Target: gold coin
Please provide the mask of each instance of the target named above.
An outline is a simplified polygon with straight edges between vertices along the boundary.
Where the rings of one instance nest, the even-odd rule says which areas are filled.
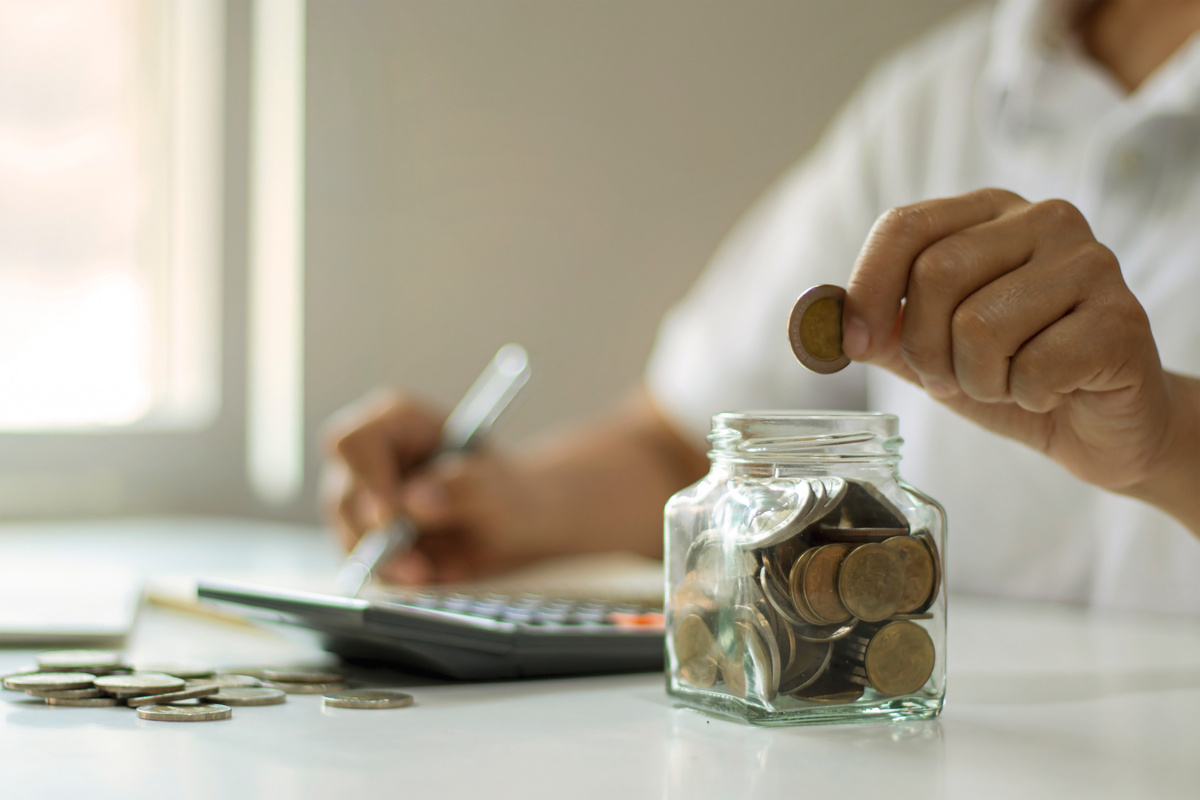
[[[718,671],[717,661],[708,656],[704,656],[682,663],[678,671],[678,676],[682,681],[698,688],[710,688],[715,684]]]
[[[745,699],[746,695],[746,677],[744,667],[744,649],[740,640],[734,653],[727,654],[723,653],[719,656],[718,663],[721,675],[721,679],[729,693],[736,697]]]
[[[845,290],[834,285],[819,285],[808,290],[797,300],[790,314],[788,322],[788,337],[795,357],[809,370],[824,374],[836,372],[846,367],[851,361],[842,351],[842,315]]]
[[[848,620],[851,615],[842,602],[838,592],[838,572],[843,559],[851,550],[850,546],[843,544],[828,544],[814,549],[801,577],[802,591],[809,607],[820,622],[827,624],[839,623]]]
[[[910,536],[897,536],[884,541],[881,545],[892,551],[900,558],[904,577],[904,587],[898,613],[911,613],[921,607],[930,595],[933,585],[934,571],[930,550],[919,540]]]
[[[689,614],[679,621],[675,628],[673,637],[676,657],[680,663],[690,662],[698,658],[711,655],[714,648],[714,641],[711,631],[703,618],[696,614]]]
[[[928,633],[918,625],[909,621],[899,621],[886,624],[873,636],[867,647],[863,664],[867,678],[876,690],[887,697],[914,693],[924,685],[932,673],[936,656],[934,644]]]
[[[801,618],[812,625],[823,625],[823,620],[815,614],[809,605],[804,591],[803,578],[805,570],[816,549],[810,549],[805,551],[798,557],[793,565],[789,578],[789,595],[793,606]]]
[[[939,551],[933,536],[929,531],[920,531],[914,536],[928,548],[933,568],[933,575],[932,588],[929,596],[918,610],[923,611],[931,605],[938,595],[942,580],[942,564]]]
[[[854,617],[867,622],[882,621],[898,611],[904,588],[904,576],[900,558],[880,543],[868,543],[860,546],[851,551],[842,561],[838,576],[838,589],[843,604]]]

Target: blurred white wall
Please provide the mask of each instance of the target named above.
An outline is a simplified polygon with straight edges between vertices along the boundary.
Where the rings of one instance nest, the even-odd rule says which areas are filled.
[[[661,313],[685,292],[727,230],[761,191],[806,149],[876,60],[965,5],[947,0],[840,0],[653,2],[649,0],[397,0],[353,3],[319,0],[309,3],[307,119],[307,401],[311,423],[375,385],[404,386],[451,405],[500,343],[524,343],[535,357],[535,380],[499,435],[510,440],[602,407],[639,379]]]
[[[535,357],[535,381],[496,434],[510,442],[605,407],[639,379],[661,313],[688,289],[725,233],[761,191],[809,148],[830,117],[877,60],[964,6],[956,0],[307,0],[306,73],[305,473],[299,499],[270,507],[251,491],[246,475],[247,214],[252,5],[250,0],[228,0],[225,17],[224,212],[220,413],[203,429],[0,435],[0,518],[124,514],[225,514],[317,520],[318,428],[332,411],[376,386],[406,386],[449,406],[502,342],[521,341]]]

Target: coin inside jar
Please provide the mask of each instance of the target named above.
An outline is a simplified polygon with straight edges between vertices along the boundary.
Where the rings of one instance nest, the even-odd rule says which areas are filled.
[[[896,621],[883,626],[870,640],[863,661],[866,675],[872,686],[883,695],[894,696],[914,693],[924,685],[932,673],[936,657],[933,641],[927,632],[913,621]]]
[[[788,320],[788,337],[793,353],[800,363],[813,372],[825,374],[836,372],[846,367],[851,361],[842,350],[842,318],[845,290],[833,285],[819,285],[804,292],[794,305]]]
[[[842,603],[852,615],[863,621],[872,622],[884,620],[898,611],[904,588],[904,577],[899,557],[879,543],[868,543],[860,546],[851,551],[842,561],[838,576],[838,588]]]
[[[688,662],[697,658],[710,655],[714,647],[714,639],[710,630],[703,618],[696,614],[689,614],[675,627],[674,638],[674,643],[676,655],[680,662]]]
[[[681,680],[698,688],[710,688],[715,684],[718,671],[718,664],[713,658],[705,656],[681,663],[678,673]]]
[[[838,590],[838,574],[842,561],[851,549],[848,545],[834,543],[815,548],[801,576],[802,589],[808,606],[816,617],[823,623],[839,623],[849,619],[851,615],[841,600]]]
[[[933,565],[929,549],[916,538],[907,536],[897,536],[884,541],[882,545],[892,551],[900,558],[904,577],[904,589],[898,610],[899,613],[911,613],[922,606],[931,593],[933,585]]]

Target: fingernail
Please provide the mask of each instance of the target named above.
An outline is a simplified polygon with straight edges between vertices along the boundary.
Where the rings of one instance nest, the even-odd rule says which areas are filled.
[[[870,343],[870,331],[865,322],[856,316],[852,316],[847,319],[843,335],[842,348],[845,355],[852,359],[864,358],[868,351]]]
[[[444,489],[436,483],[428,481],[416,481],[405,491],[405,500],[410,509],[431,514],[440,513],[448,504],[448,496]]]

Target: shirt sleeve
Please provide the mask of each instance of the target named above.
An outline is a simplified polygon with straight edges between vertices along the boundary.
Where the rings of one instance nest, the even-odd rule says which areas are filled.
[[[684,436],[699,443],[708,432],[712,414],[727,411],[802,409],[865,410],[867,401],[865,370],[853,366],[829,377],[811,374],[794,359],[787,338],[787,315],[798,296],[814,284],[845,284],[862,243],[878,213],[876,120],[872,120],[873,100],[887,100],[878,76],[867,83],[838,116],[811,154],[786,173],[754,206],[729,235],[689,294],[669,311],[661,324],[645,375],[647,388],[657,406]]]

